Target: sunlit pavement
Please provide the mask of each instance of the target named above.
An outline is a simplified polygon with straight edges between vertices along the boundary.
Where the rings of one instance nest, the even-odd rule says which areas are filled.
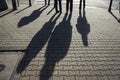
[[[1,53],[6,52],[17,54],[17,52],[22,52],[21,54],[23,57],[17,63],[16,61],[16,66],[15,66],[11,76],[11,80],[120,80],[120,27],[120,23],[115,19],[119,19],[119,15],[118,10],[112,10],[112,13],[109,13],[107,9],[90,6],[86,6],[86,9],[81,11],[81,13],[79,13],[79,5],[74,5],[73,11],[71,15],[68,11],[68,14],[64,14],[66,13],[65,4],[62,5],[63,9],[62,11],[63,11],[61,15],[59,15],[59,13],[55,15],[55,11],[53,8],[53,4],[49,5],[51,6],[35,5],[31,6],[33,7],[21,6],[17,10],[6,15],[1,17],[0,20],[0,49]]]

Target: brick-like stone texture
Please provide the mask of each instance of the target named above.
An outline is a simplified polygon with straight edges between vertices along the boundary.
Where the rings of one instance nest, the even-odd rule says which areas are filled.
[[[74,5],[74,9],[72,14],[68,13],[69,14],[65,14],[65,6],[63,3],[63,12],[60,16],[59,14],[54,15],[55,11],[53,9],[52,11],[52,6],[47,7],[47,6],[38,5],[34,5],[24,10],[22,10],[26,7],[24,6],[19,7],[19,9],[3,17],[1,17],[0,22],[0,50],[25,50],[25,54],[19,63],[17,67],[13,77],[12,80],[39,80],[43,78],[51,80],[120,80],[120,28],[120,24],[108,13],[106,9],[98,8],[92,8],[88,6],[85,10],[85,12],[82,11],[80,15],[78,10],[79,6],[80,5]],[[50,12],[50,14],[46,13]]]

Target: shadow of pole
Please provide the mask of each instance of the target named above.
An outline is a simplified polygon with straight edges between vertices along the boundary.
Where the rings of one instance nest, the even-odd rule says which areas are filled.
[[[114,15],[112,11],[108,12],[120,23],[120,19],[119,19]]]
[[[48,15],[53,11],[54,7],[46,14]]]
[[[23,9],[15,13],[16,14],[17,14],[29,8],[29,6],[28,6]]]
[[[110,0],[110,2],[109,6],[108,11],[111,12],[111,8],[112,6],[113,0]]]
[[[1,13],[3,14],[0,14],[0,17],[3,17],[13,12],[13,10],[6,10]]]

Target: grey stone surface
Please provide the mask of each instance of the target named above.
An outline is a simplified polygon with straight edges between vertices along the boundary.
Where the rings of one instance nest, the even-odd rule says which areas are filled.
[[[48,7],[42,7],[42,5],[33,5],[32,7],[26,8],[26,6],[22,6],[17,10],[5,16],[1,17],[0,22],[0,50],[25,50],[25,54],[19,63],[17,67],[13,77],[12,80],[57,80],[61,79],[66,80],[101,80],[112,80],[112,79],[116,80],[120,79],[120,29],[120,25],[112,15],[106,9],[88,6],[86,6],[85,13],[81,12],[82,15],[79,14],[79,8],[78,10],[79,5],[74,5],[72,16],[69,12],[67,16],[66,17],[65,12],[66,12],[65,5],[61,6],[63,7],[63,12],[59,17],[59,14],[54,15],[55,11],[56,10],[52,10],[52,9],[53,5],[52,5]],[[112,10],[113,14],[118,18],[119,18],[118,10]],[[52,11],[50,12],[51,9]]]
[[[0,52],[0,66],[1,64],[0,68],[4,67],[3,70],[0,71],[0,80],[10,80],[10,79],[12,76],[15,70],[16,66],[17,65],[19,60],[20,60],[20,53],[10,52]]]

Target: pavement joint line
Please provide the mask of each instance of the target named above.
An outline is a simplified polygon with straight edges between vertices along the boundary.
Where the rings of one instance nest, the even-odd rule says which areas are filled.
[[[26,52],[28,50],[0,50],[0,52]]]

